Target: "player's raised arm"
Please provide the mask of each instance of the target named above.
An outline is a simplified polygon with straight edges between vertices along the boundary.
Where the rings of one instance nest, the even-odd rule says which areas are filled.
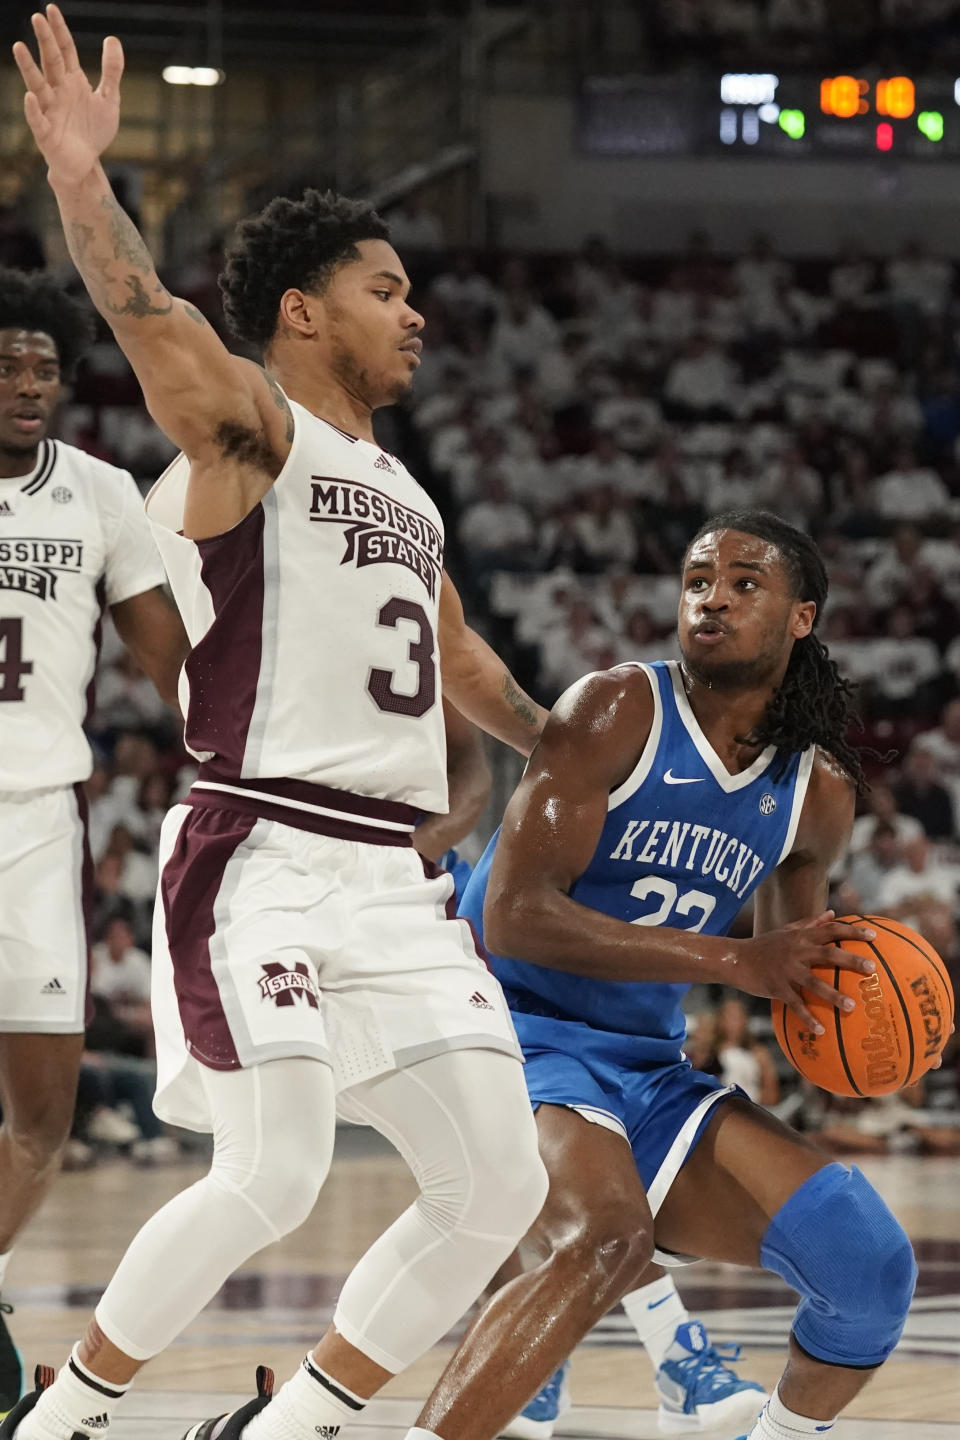
[[[528,756],[537,742],[547,718],[547,711],[530,698],[518,684],[504,663],[478,633],[467,625],[459,595],[448,575],[443,572],[439,616],[439,649],[443,690],[459,711],[480,728]]]
[[[559,699],[507,811],[491,869],[484,911],[484,940],[493,952],[553,969],[613,981],[713,982],[784,1001],[810,1025],[818,1025],[802,1000],[801,989],[816,989],[809,972],[823,957],[823,948],[841,938],[872,938],[873,932],[819,916],[746,941],[665,927],[636,925],[577,903],[568,893],[594,856],[606,816],[609,794],[629,776],[639,760],[653,718],[653,701],[643,672],[620,668],[586,677]],[[837,950],[833,962],[865,973],[870,963]],[[823,998],[841,1000],[833,990]]]
[[[284,459],[285,418],[271,399],[264,373],[233,358],[196,308],[171,295],[161,283],[143,239],[114,196],[99,160],[118,129],[123,50],[117,37],[104,39],[100,82],[94,90],[80,66],[73,38],[57,5],[48,5],[45,13],[31,18],[39,49],[39,66],[27,45],[17,41],[12,50],[27,89],[24,104],[26,119],[48,166],[48,179],[59,207],[68,248],[96,307],[106,319],[139,379],[151,414],[166,434],[194,460],[222,447],[225,434],[265,433],[274,457],[274,478]]]

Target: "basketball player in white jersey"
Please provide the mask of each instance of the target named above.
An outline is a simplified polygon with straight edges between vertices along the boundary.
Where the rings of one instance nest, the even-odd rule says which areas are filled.
[[[374,442],[372,412],[407,395],[419,362],[421,318],[408,302],[409,283],[384,225],[368,206],[309,190],[301,201],[277,200],[238,229],[221,283],[231,328],[263,353],[265,368],[231,356],[201,316],[164,289],[142,240],[115,200],[98,159],[117,131],[122,51],[115,37],[105,40],[100,87],[90,89],[62,14],[52,5],[33,19],[41,66],[21,43],[14,53],[27,87],[25,114],[45,159],[73,260],[139,378],[152,415],[183,452],[154,488],[146,505],[192,645],[180,688],[187,744],[201,763],[198,783],[164,823],[153,955],[160,1117],[214,1134],[212,1171],[156,1214],[133,1241],[84,1336],[51,1388],[26,1396],[0,1432],[24,1440],[101,1434],[139,1367],[173,1340],[242,1261],[309,1215],[331,1162],[337,1095],[343,1113],[385,1133],[411,1164],[421,1194],[348,1276],[331,1327],[270,1405],[264,1392],[216,1429],[227,1440],[311,1440],[336,1434],[386,1381],[434,1344],[469,1306],[538,1214],[547,1188],[513,1028],[500,991],[453,906],[453,880],[423,862],[410,843],[417,816],[447,808],[440,684],[461,714],[528,754],[545,718],[465,621],[457,594],[442,570],[443,532],[437,508],[402,464]]]
[[[0,269],[0,1106],[0,1287],[16,1235],[42,1199],[55,1175],[72,1120],[85,1021],[92,874],[82,784],[90,775],[93,758],[82,728],[89,706],[103,611],[108,606],[120,635],[165,698],[176,705],[177,673],[187,649],[182,623],[162,591],[164,571],[131,475],[47,435],[63,382],[92,330],[86,312],[45,277]],[[0,1313],[0,1413],[10,1408],[21,1395],[20,1363]]]

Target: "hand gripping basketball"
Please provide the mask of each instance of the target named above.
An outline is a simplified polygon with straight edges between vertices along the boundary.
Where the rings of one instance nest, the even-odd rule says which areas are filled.
[[[888,1094],[913,1083],[940,1064],[941,1053],[953,1029],[954,997],[946,965],[924,937],[897,921],[875,915],[846,917],[851,935],[838,948],[821,951],[821,973],[846,995],[847,1004],[840,1008],[827,1007],[816,998],[809,999],[812,1012],[823,1022],[816,1031],[776,999],[771,1006],[775,1035],[788,1061],[805,1077],[826,1091],[847,1096],[872,1096]],[[857,975],[845,962],[851,951],[876,960],[875,971],[867,976]],[[870,941],[853,938],[852,932],[866,924],[876,933]]]
[[[834,911],[826,911],[816,918],[797,922],[741,942],[737,955],[737,986],[747,992],[780,1001],[816,1034],[823,1034],[824,1026],[805,1004],[804,993],[843,1011],[852,1010],[854,1001],[825,979],[823,968],[826,964],[864,976],[872,974],[877,966],[871,956],[835,948],[827,958],[825,948],[852,940],[870,942],[876,937],[873,928],[858,918],[851,921],[834,919]]]

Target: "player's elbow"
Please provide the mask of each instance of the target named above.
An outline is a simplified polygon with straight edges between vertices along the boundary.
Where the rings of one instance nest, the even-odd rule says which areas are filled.
[[[484,906],[484,943],[495,954],[513,958],[533,960],[532,947],[540,938],[544,927],[545,909],[542,895],[517,887],[491,887],[487,891]]]

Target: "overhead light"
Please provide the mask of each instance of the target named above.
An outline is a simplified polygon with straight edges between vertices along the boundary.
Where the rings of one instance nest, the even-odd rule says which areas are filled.
[[[217,68],[201,66],[166,65],[162,72],[162,77],[165,82],[175,85],[192,85],[210,87],[220,84],[225,78],[224,72]]]

